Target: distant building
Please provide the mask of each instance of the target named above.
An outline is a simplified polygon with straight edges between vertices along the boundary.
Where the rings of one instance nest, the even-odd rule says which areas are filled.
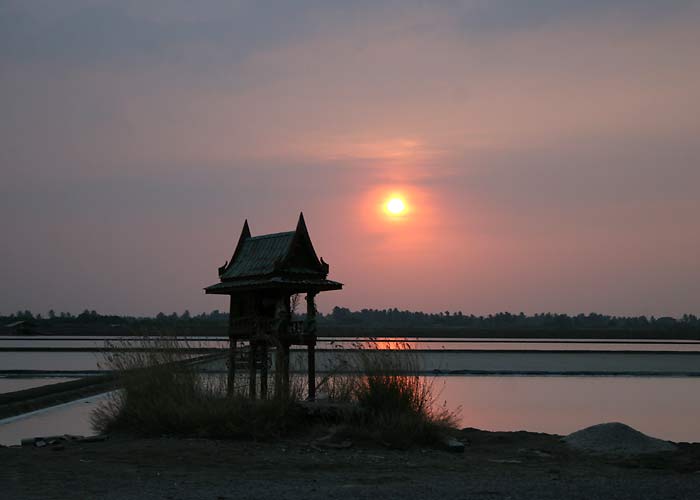
[[[34,334],[34,323],[28,320],[20,320],[4,325],[4,335],[27,335]]]
[[[672,327],[676,326],[677,322],[676,318],[670,317],[660,317],[655,320],[655,326],[662,327]]]

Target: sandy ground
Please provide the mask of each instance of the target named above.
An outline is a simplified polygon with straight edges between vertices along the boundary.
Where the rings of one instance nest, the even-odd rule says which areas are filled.
[[[0,448],[0,496],[4,499],[261,499],[370,499],[401,498],[405,500],[457,498],[484,499],[699,499],[700,492],[700,445],[681,445],[677,452],[630,459],[592,457],[569,450],[558,436],[528,433],[493,433],[464,429],[458,437],[467,443],[465,454],[457,454],[431,449],[394,450],[355,443],[347,449],[325,449],[302,437],[270,443],[163,438],[159,439],[133,439],[113,437],[104,442],[92,443],[71,442],[57,448]]]

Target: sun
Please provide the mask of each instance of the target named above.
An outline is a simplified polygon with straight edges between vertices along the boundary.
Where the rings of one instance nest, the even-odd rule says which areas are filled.
[[[400,215],[404,213],[406,209],[405,203],[402,199],[397,197],[392,197],[394,198],[389,199],[386,204],[386,208],[389,213],[393,215]]]

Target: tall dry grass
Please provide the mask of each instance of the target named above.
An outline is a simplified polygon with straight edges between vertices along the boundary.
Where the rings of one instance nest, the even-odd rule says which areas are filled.
[[[117,374],[121,388],[99,405],[91,417],[93,427],[100,432],[123,432],[147,436],[173,435],[224,438],[244,438],[267,439],[310,429],[318,424],[318,412],[311,418],[299,403],[303,396],[305,377],[292,378],[291,393],[287,398],[251,401],[246,393],[247,381],[239,376],[238,390],[227,396],[225,375],[202,374],[191,362],[191,356],[179,348],[197,347],[167,336],[124,342],[111,346],[122,351],[109,354],[102,363]],[[332,425],[350,437],[405,448],[416,444],[429,445],[437,443],[457,426],[457,414],[438,402],[440,393],[434,380],[420,375],[419,359],[408,343],[400,343],[389,349],[381,349],[375,344],[354,349],[344,355],[345,364],[321,380],[317,389],[332,402],[345,410],[333,413]]]
[[[112,370],[117,374],[121,388],[99,405],[91,416],[92,427],[101,432],[123,432],[147,436],[182,435],[223,438],[230,437],[267,438],[282,435],[296,428],[302,419],[294,396],[281,400],[250,400],[242,389],[230,396],[226,396],[226,377],[201,373],[191,362],[191,355],[180,352],[179,348],[191,346],[170,337],[157,337],[119,343],[115,348],[140,347],[144,350],[110,353],[103,362],[105,368]]]
[[[445,435],[456,430],[460,409],[449,410],[445,402],[439,402],[441,391],[434,378],[422,376],[420,372],[420,359],[408,342],[398,342],[387,348],[379,349],[376,343],[356,345],[340,370],[333,372],[321,381],[320,389],[325,392],[330,400],[352,404],[352,410],[344,415],[342,423],[347,433],[353,436],[404,448],[416,444],[432,445],[441,442]]]

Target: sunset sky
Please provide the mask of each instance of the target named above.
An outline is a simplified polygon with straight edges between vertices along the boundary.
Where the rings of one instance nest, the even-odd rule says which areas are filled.
[[[217,267],[229,259],[246,217],[254,235],[293,229],[302,210],[317,251],[330,265],[330,278],[345,283],[345,290],[320,295],[321,311],[329,311],[334,305],[486,314],[501,311],[675,315],[700,312],[700,3],[691,1],[600,0],[563,2],[554,0],[392,1],[200,1],[2,0],[0,10],[0,314],[22,309],[150,315],[187,309],[194,313],[226,308],[225,297],[205,296],[202,288],[217,282]],[[382,207],[392,195],[404,199],[407,212],[397,218]]]

